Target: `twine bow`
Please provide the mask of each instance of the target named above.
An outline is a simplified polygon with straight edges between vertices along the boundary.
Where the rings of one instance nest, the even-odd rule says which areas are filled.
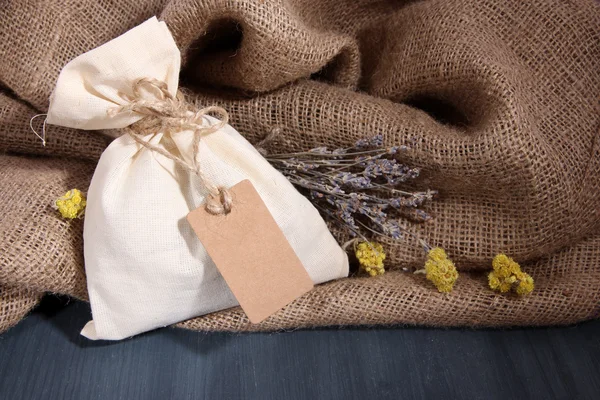
[[[194,112],[179,90],[175,97],[169,92],[166,83],[155,79],[147,78],[140,78],[133,83],[133,97],[121,93],[122,97],[127,100],[128,104],[109,109],[109,116],[114,116],[120,113],[133,112],[143,115],[143,119],[123,129],[139,144],[173,161],[186,170],[197,175],[203,185],[209,193],[206,199],[206,210],[212,214],[226,214],[231,211],[232,199],[228,190],[222,187],[217,187],[202,171],[198,158],[200,140],[203,135],[214,133],[225,126],[228,122],[228,114],[223,108],[216,106],[210,106]],[[144,135],[160,132],[174,134],[186,130],[190,130],[194,132],[192,165],[180,157],[174,155],[160,147],[149,143],[143,139]],[[219,115],[220,122],[206,127],[202,126],[204,116],[210,113],[215,113]],[[154,93],[155,99],[149,99],[141,90],[145,88],[150,93]]]

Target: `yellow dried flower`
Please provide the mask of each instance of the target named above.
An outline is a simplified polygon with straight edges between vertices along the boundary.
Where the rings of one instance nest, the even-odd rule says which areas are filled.
[[[498,277],[495,274],[491,273],[490,273],[488,277],[489,282],[489,286],[493,289],[499,288],[500,286],[500,281]]]
[[[516,289],[516,293],[519,295],[526,295],[532,292],[534,288],[534,283],[533,278],[529,275],[525,273],[522,273],[522,276],[518,277],[519,283]]]
[[[425,264],[425,268],[426,278],[435,285],[439,292],[446,293],[450,293],[458,277],[458,273],[454,264],[448,257],[444,249],[438,247],[428,251],[428,258]]]
[[[493,271],[488,274],[488,283],[491,289],[499,291],[503,293],[509,292],[513,288],[515,288],[517,295],[525,295],[531,293],[534,288],[534,282],[531,276],[521,271],[520,265],[510,258],[503,254],[498,254],[494,259],[492,263]]]
[[[83,216],[85,210],[86,202],[85,196],[77,189],[72,189],[67,192],[61,197],[56,200],[55,204],[58,210],[64,218],[74,219]]]
[[[373,242],[360,242],[355,248],[355,254],[361,268],[367,272],[371,276],[381,275],[385,273],[383,261],[387,258],[381,244]]]

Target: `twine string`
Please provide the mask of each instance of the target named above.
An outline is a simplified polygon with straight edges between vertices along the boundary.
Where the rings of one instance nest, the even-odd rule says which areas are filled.
[[[47,117],[47,114],[38,114],[33,116],[30,120],[30,127],[34,134],[42,141],[42,144],[45,148],[46,144],[46,130],[47,118],[44,119],[42,127],[42,131],[41,135],[37,132],[33,126],[33,121],[37,118],[42,116]]]
[[[202,136],[213,133],[224,127],[228,122],[228,114],[223,108],[216,106],[210,106],[195,112],[191,110],[182,93],[178,91],[177,95],[173,96],[168,90],[166,83],[152,78],[140,78],[133,83],[133,97],[120,93],[121,97],[128,101],[126,105],[115,107],[108,111],[109,116],[113,117],[121,113],[132,112],[143,115],[142,119],[124,129],[138,144],[171,160],[188,172],[195,174],[209,193],[206,199],[206,210],[215,215],[230,213],[232,205],[232,196],[226,188],[216,186],[202,171],[199,160],[199,147]],[[142,138],[147,134],[160,132],[174,134],[190,129],[194,133],[193,142],[193,156],[191,164],[160,147],[148,142]],[[210,113],[218,114],[220,121],[206,127],[202,125],[204,117]],[[149,99],[144,93],[142,89],[154,94],[155,99]]]

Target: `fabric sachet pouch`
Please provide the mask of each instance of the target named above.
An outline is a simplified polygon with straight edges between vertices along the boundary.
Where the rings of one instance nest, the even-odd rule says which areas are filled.
[[[320,283],[348,275],[348,257],[333,237],[316,209],[289,181],[268,163],[254,147],[225,121],[206,115],[210,107],[198,113],[188,110],[180,122],[173,117],[167,125],[157,123],[155,102],[167,107],[179,107],[178,76],[180,69],[180,53],[165,23],[152,18],[121,36],[72,60],[62,69],[51,99],[47,123],[86,130],[109,129],[124,129],[125,133],[113,141],[100,158],[88,191],[84,228],[84,252],[88,289],[93,318],[82,330],[82,335],[92,339],[118,340],[194,317],[238,305],[236,299],[186,219],[188,213],[213,198],[205,183],[210,182],[216,187],[229,188],[244,180],[249,180],[253,185],[314,283]],[[201,166],[202,175],[195,174],[187,166]],[[263,245],[257,242],[255,252]]]

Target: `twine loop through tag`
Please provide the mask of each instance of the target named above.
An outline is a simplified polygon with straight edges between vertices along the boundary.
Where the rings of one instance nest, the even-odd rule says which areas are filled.
[[[226,188],[216,186],[202,171],[198,157],[200,141],[203,135],[207,135],[215,132],[224,127],[228,122],[228,113],[223,108],[216,106],[210,106],[196,111],[192,111],[182,92],[178,91],[175,97],[168,90],[166,83],[153,78],[140,78],[134,82],[132,87],[133,97],[120,93],[121,97],[126,100],[128,104],[112,108],[108,112],[109,116],[115,116],[121,113],[132,112],[143,115],[142,119],[124,129],[138,144],[175,162],[186,170],[197,175],[203,185],[209,193],[206,200],[206,210],[212,214],[226,214],[231,211],[232,197]],[[194,131],[192,164],[158,146],[149,143],[143,139],[144,135],[161,132],[175,134],[187,130]],[[219,117],[220,122],[207,126],[203,126],[203,118],[210,113],[216,113]]]

